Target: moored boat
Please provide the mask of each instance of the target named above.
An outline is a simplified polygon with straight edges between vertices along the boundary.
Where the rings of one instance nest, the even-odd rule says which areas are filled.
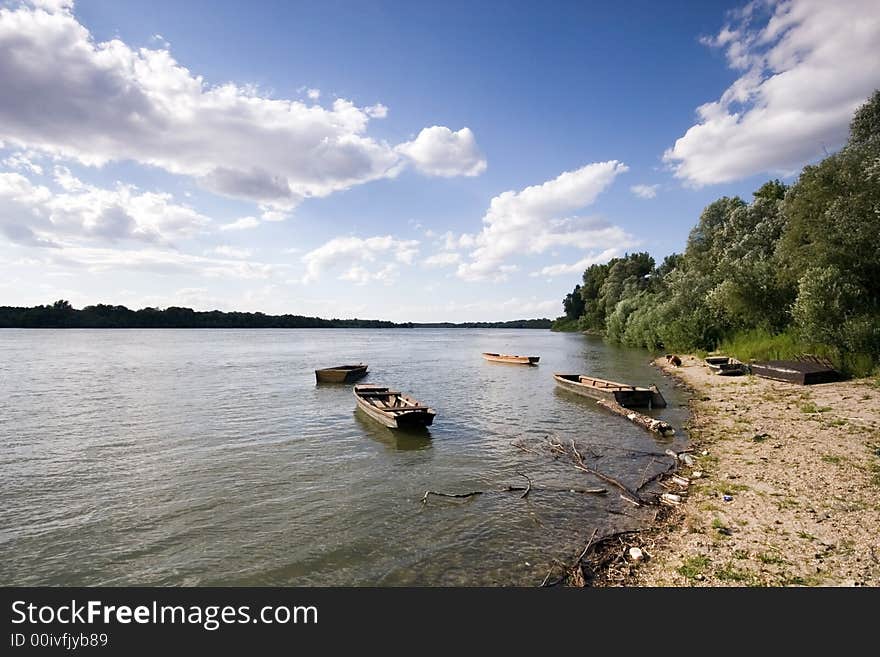
[[[354,386],[354,394],[359,408],[372,418],[388,427],[397,429],[425,427],[431,425],[436,414],[434,410],[409,396],[384,386],[360,384]]]
[[[487,352],[483,352],[482,357],[489,361],[514,364],[533,365],[537,365],[540,359],[540,356],[533,356],[511,355]]]
[[[724,376],[737,376],[749,373],[749,366],[734,358],[723,356],[710,356],[705,359],[706,364],[714,373]]]
[[[625,384],[584,375],[555,373],[554,378],[560,387],[580,395],[595,399],[613,402],[621,406],[629,408],[637,407],[660,408],[666,407],[666,401],[655,385],[648,387],[641,387]]]
[[[368,372],[368,366],[363,363],[353,365],[340,365],[332,367],[315,370],[316,380],[320,383],[346,383],[355,381],[365,376]]]

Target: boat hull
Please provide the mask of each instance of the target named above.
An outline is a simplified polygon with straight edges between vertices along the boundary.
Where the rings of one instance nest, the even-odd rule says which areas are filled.
[[[533,365],[537,365],[540,359],[540,356],[524,356],[500,354],[485,352],[481,356],[486,360],[492,362],[497,362],[510,364]]]
[[[554,379],[559,387],[584,397],[612,402],[627,408],[664,408],[667,404],[656,386],[644,387],[629,386],[595,378],[571,374],[554,374]]]
[[[315,370],[316,380],[319,383],[349,383],[363,378],[368,372],[368,366],[363,364],[355,366],[340,366]]]
[[[374,386],[355,386],[354,392],[358,408],[371,418],[391,429],[417,429],[431,426],[436,413],[433,409],[422,407],[410,411],[404,410],[389,411],[380,409],[359,393],[364,392],[373,392],[384,388]],[[400,400],[419,406],[417,401],[406,395],[399,395]]]

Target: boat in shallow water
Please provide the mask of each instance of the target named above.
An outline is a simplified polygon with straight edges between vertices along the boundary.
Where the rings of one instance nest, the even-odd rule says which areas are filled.
[[[600,400],[610,401],[627,408],[644,407],[649,408],[661,408],[666,407],[667,403],[655,385],[648,387],[640,387],[611,381],[589,376],[577,374],[565,374],[555,373],[554,378],[560,387],[580,395]]]
[[[487,352],[483,352],[482,357],[488,361],[514,364],[533,365],[537,365],[540,359],[540,356],[531,356],[511,355]]]
[[[362,384],[353,386],[358,407],[373,419],[390,428],[400,429],[426,427],[431,425],[436,414],[434,410],[411,397],[398,391],[395,391],[383,386]]]
[[[368,372],[368,366],[363,363],[355,365],[340,365],[328,368],[319,369],[315,370],[316,380],[320,383],[348,383],[364,377]]]

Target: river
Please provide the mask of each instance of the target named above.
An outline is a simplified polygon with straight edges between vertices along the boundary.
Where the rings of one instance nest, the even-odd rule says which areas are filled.
[[[685,396],[649,365],[648,352],[612,347],[593,337],[536,330],[403,329],[397,330],[309,330],[1,330],[0,343],[0,585],[432,585],[538,585],[554,558],[570,561],[592,533],[639,526],[647,519],[612,490],[604,496],[536,490],[523,500],[518,493],[493,492],[461,500],[434,498],[422,505],[424,491],[466,492],[524,485],[526,474],[537,489],[606,485],[560,460],[519,450],[511,443],[551,435],[593,446],[592,464],[634,486],[669,461],[653,454],[684,444]],[[388,384],[432,406],[438,413],[428,435],[399,435],[356,411],[351,386],[315,385],[314,368],[363,360],[371,372],[362,382]],[[657,383],[670,405],[658,415],[676,426],[677,436],[665,440],[595,406],[593,402],[556,389],[553,371],[582,372],[638,384]],[[481,359],[483,350],[541,356],[538,367],[495,364]]]

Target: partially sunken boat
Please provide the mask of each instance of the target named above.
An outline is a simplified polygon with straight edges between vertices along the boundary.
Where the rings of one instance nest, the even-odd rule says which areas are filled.
[[[320,383],[347,383],[352,382],[364,377],[368,372],[368,366],[363,363],[353,365],[340,365],[328,368],[319,369],[315,370],[316,380]]]
[[[514,364],[533,365],[537,365],[540,359],[540,356],[533,356],[511,355],[487,352],[483,352],[482,357],[489,361]]]
[[[655,385],[648,387],[640,387],[577,374],[563,374],[557,373],[553,375],[558,385],[562,388],[583,396],[615,403],[626,408],[642,407],[651,408],[661,408],[666,407],[667,403]]]
[[[362,384],[354,386],[354,394],[356,398],[358,408],[375,420],[390,428],[397,429],[417,428],[430,426],[436,414],[434,410],[409,396],[383,386]]]

